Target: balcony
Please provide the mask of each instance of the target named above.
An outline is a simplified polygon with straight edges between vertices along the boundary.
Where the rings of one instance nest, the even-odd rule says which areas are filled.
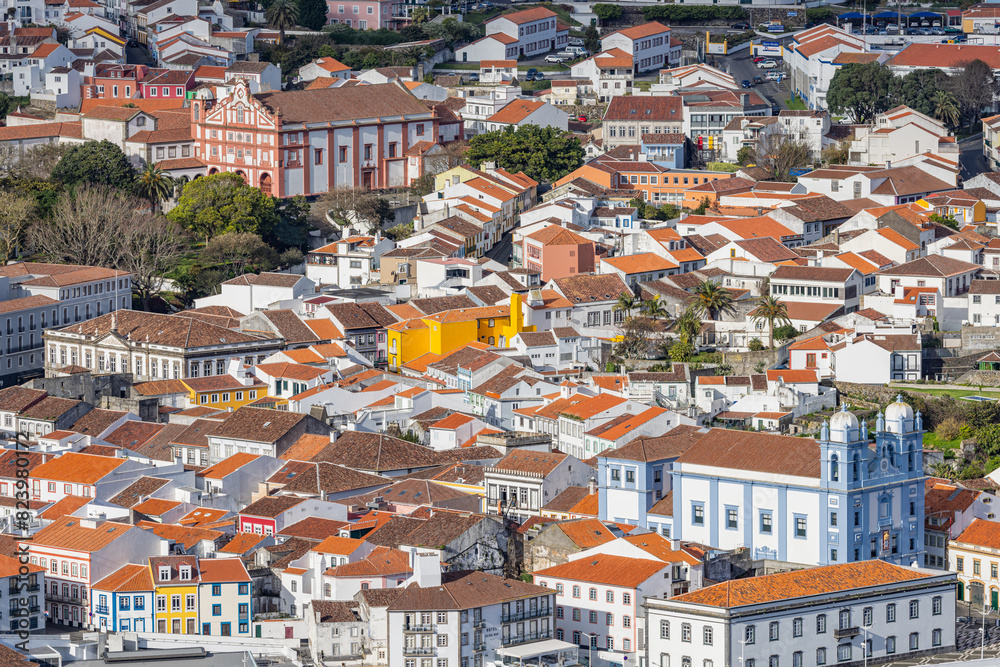
[[[52,594],[50,593],[45,596],[47,600],[55,602],[62,602],[74,604],[83,604],[84,601],[80,598],[78,593],[76,596],[70,595]]]
[[[506,623],[531,619],[549,615],[550,611],[547,607],[534,610],[528,610],[502,615],[501,622]]]
[[[412,646],[404,646],[403,651],[402,650],[404,656],[428,656],[434,654],[434,647]]]
[[[481,618],[479,619],[474,619],[473,622],[473,627],[476,628],[480,628],[485,627],[485,620]]]
[[[435,631],[435,626],[432,624],[404,624],[403,629],[406,632],[431,633]]]
[[[95,614],[109,614],[109,607],[106,605],[97,605],[95,608]]]
[[[36,584],[21,586],[9,586],[9,596],[17,596],[29,592],[38,592],[40,589],[40,585],[36,583]]]
[[[860,634],[860,628],[856,626],[852,627],[835,629],[833,634],[834,634],[835,639],[852,638]]]
[[[552,630],[537,632],[505,637],[502,638],[502,644],[504,647],[535,641],[552,638]]]
[[[473,650],[476,651],[481,651],[485,650],[485,642],[480,641],[482,642],[474,642],[473,645]]]

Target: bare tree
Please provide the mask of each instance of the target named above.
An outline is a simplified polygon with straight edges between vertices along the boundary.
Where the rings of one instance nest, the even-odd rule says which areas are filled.
[[[34,146],[27,151],[18,165],[18,169],[24,176],[46,180],[50,178],[53,169],[69,149],[69,144],[46,143]]]
[[[182,228],[175,222],[161,215],[144,214],[135,219],[122,231],[121,244],[121,252],[116,267],[132,274],[132,282],[142,300],[144,311],[149,309],[151,299],[161,293],[168,273],[175,268],[186,249],[186,235]]]
[[[391,216],[391,208],[388,201],[375,192],[362,188],[353,188],[344,187],[331,190],[322,196],[317,203],[320,210],[328,213],[343,228],[353,226],[372,233],[381,228],[382,223]]]
[[[804,142],[796,141],[783,134],[770,133],[762,136],[752,148],[752,161],[759,167],[765,168],[776,181],[786,181],[790,176],[790,171],[808,165],[810,161],[810,149]]]
[[[38,221],[29,230],[28,238],[38,252],[60,262],[97,266],[114,266],[119,256],[123,231],[142,217],[146,203],[131,194],[103,185],[78,187],[74,193],[64,192],[56,203],[51,220]]]
[[[24,231],[34,213],[35,205],[33,199],[8,191],[0,191],[0,260],[5,264],[17,255]]]

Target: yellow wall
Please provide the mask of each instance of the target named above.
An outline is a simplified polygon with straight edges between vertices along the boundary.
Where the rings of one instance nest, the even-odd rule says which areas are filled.
[[[161,619],[166,620],[167,633],[173,633],[173,619],[180,619],[181,634],[188,634],[187,625],[189,617],[194,619],[194,628],[195,634],[200,634],[200,628],[198,622],[198,594],[197,585],[156,586],[154,597],[154,630]],[[171,597],[175,595],[181,595],[181,611],[177,612],[171,611]],[[156,609],[156,596],[166,595],[166,612],[161,612]],[[188,611],[186,607],[186,595],[195,595],[195,609]],[[156,580],[154,571],[154,581]]]
[[[457,166],[435,176],[435,190],[440,190],[444,189],[445,185],[452,183],[452,177],[458,175],[460,184],[480,176],[474,173],[464,166]]]
[[[431,319],[424,319],[427,328],[397,330],[387,329],[388,356],[390,369],[395,369],[428,352],[444,355],[475,341],[490,344],[499,345],[502,336],[505,345],[509,345],[512,337],[522,331],[535,332],[535,326],[525,327],[522,306],[522,296],[514,292],[511,296],[510,311],[514,317],[512,322],[510,315],[492,318],[474,318],[466,320],[441,323]],[[489,326],[489,320],[493,318],[493,327]]]
[[[190,389],[189,402],[191,406],[205,406],[224,410],[228,408],[235,410],[243,406],[268,395],[268,389],[267,385],[250,388],[243,388],[234,390],[199,392]],[[242,392],[242,400],[236,399],[237,392]],[[254,398],[250,398],[250,391],[256,391]],[[229,401],[223,400],[226,395],[230,396]],[[213,402],[212,395],[216,395],[217,400]],[[203,404],[202,396],[207,397]]]

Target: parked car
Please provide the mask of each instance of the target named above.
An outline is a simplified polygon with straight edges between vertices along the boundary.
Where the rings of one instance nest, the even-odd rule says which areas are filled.
[[[894,30],[898,30],[899,26],[898,25],[894,23],[889,23],[891,24],[886,25],[886,29],[890,31]]]
[[[536,68],[529,68],[526,73],[525,79],[531,81],[529,80],[533,80],[534,76],[539,72]]]
[[[776,71],[771,71],[766,74],[766,79],[770,81],[780,82],[784,77],[784,73]]]
[[[929,28],[923,27],[922,27],[917,30],[917,35],[927,36],[932,34]]]
[[[765,58],[761,56],[754,56],[751,61],[755,64],[762,62]]]
[[[468,79],[471,82],[477,82],[480,80],[479,75],[478,73],[470,73]]]
[[[559,54],[550,54],[545,57],[544,61],[548,63],[560,64],[567,60],[566,56]]]
[[[754,76],[752,81],[754,85],[758,85],[763,84],[763,78],[760,76]]]
[[[741,87],[744,88],[750,88],[751,86],[751,81],[749,80],[743,80],[741,83]]]
[[[930,26],[930,22],[926,19],[925,19],[920,22],[920,26],[923,27],[928,27]]]
[[[584,114],[579,114],[577,117],[577,121],[580,122],[587,122],[587,116]]]
[[[568,38],[568,44],[571,46],[580,46],[580,47],[584,46],[584,42],[582,38],[574,37]]]
[[[749,30],[750,28],[750,24],[748,23],[736,23],[731,26],[732,29],[741,30]]]
[[[762,69],[772,69],[778,67],[778,63],[773,59],[769,59],[764,61],[759,64]]]
[[[932,29],[931,27],[931,34],[934,35],[944,35],[945,33],[941,28],[937,27],[933,27]]]

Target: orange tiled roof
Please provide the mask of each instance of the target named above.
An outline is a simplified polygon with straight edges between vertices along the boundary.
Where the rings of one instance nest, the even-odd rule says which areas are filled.
[[[672,598],[673,601],[724,608],[730,608],[769,603],[792,599],[859,589],[871,589],[876,592],[879,587],[889,584],[916,580],[935,575],[922,571],[898,566],[879,560],[869,560],[734,580],[708,587]]]
[[[562,579],[630,588],[636,588],[670,565],[662,561],[603,554],[597,554],[533,572],[533,576],[536,580],[545,578]]]

